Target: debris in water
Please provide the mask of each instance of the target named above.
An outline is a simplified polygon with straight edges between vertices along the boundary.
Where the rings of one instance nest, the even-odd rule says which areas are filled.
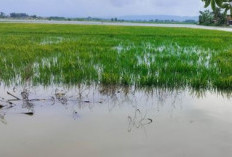
[[[80,115],[76,110],[75,112],[74,110],[73,115],[74,120],[80,119]]]
[[[26,115],[33,116],[34,114],[34,112],[28,112],[24,113],[21,113]]]
[[[67,104],[68,100],[66,96],[66,92],[65,94],[62,90],[60,93],[58,89],[56,89],[55,92],[55,96],[58,101],[63,104]]]
[[[21,91],[21,95],[23,99],[24,100],[28,100],[29,98],[29,93],[27,89],[24,89],[22,93]]]
[[[11,105],[13,105],[13,103],[9,101],[8,103]]]
[[[16,87],[14,87],[13,90],[13,92],[16,92]]]
[[[128,116],[129,125],[128,130],[128,132],[131,132],[133,128],[144,128],[146,124],[147,125],[148,125],[152,123],[154,121],[150,118],[146,118],[146,114],[145,113],[144,117],[139,109],[136,109],[135,112],[134,117]]]
[[[146,124],[150,124],[154,121],[152,119],[148,118],[147,119],[149,122]]]
[[[7,123],[5,119],[5,113],[0,113],[0,120],[3,124],[7,124]]]
[[[7,92],[7,94],[13,97],[18,100],[20,100],[20,98],[18,98],[18,97],[14,95],[9,92]]]

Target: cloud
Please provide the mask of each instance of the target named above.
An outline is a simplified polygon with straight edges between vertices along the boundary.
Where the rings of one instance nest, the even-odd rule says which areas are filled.
[[[112,16],[135,15],[152,15],[156,14],[177,15],[196,16],[203,5],[201,0],[0,0],[0,11],[3,11],[7,13],[14,12],[25,12],[31,14],[35,14],[43,16],[64,16],[68,17],[87,16]]]
[[[153,3],[153,5],[161,7],[163,7],[176,6],[180,5],[181,2],[179,1],[181,0],[177,1],[171,0],[159,1],[155,0],[151,2]]]
[[[110,0],[110,3],[114,6],[119,7],[123,7],[123,6],[132,4],[137,0]]]

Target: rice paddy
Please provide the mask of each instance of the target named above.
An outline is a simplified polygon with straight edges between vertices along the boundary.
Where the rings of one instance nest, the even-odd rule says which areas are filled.
[[[228,32],[185,28],[175,28],[119,26],[50,24],[30,24],[0,23],[0,140],[0,156],[16,156],[20,157],[39,156],[116,156],[155,156],[182,156],[186,154],[193,156],[230,157],[232,153],[231,119],[232,111],[231,101],[232,97],[232,33]]]
[[[232,90],[232,33],[220,31],[206,30],[183,28],[166,28],[144,27],[120,26],[72,25],[26,24],[0,23],[0,82],[9,85],[21,85],[29,82],[36,85],[67,84],[65,85],[92,84],[145,87],[150,86],[172,88],[182,88]]]

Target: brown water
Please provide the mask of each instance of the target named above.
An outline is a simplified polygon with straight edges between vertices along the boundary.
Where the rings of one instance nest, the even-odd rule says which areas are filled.
[[[69,88],[57,87],[30,87],[25,88],[21,87],[5,87],[1,84],[0,89],[0,104],[3,106],[0,110],[0,157],[42,157],[46,156],[53,157],[93,156],[98,157],[140,157],[144,156],[167,157],[231,157],[232,153],[232,103],[231,94],[223,95],[208,91],[199,93],[188,90],[166,90],[162,89],[144,90],[138,90],[134,88],[96,87],[92,87],[82,86]],[[20,100],[9,100],[16,99],[10,95],[20,98]]]

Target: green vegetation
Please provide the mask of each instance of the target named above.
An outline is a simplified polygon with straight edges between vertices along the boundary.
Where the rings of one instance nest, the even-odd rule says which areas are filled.
[[[178,21],[178,16],[168,16],[167,15],[166,20],[161,20],[159,16],[155,20],[153,16],[146,15],[148,16],[143,16],[139,17],[139,16],[132,17],[128,19],[128,17],[114,17],[110,18],[92,17],[67,17],[57,16],[43,17],[35,15],[30,15],[26,13],[18,13],[12,12],[14,13],[7,14],[3,12],[0,12],[0,19],[9,20],[38,20],[59,21],[84,21],[103,22],[118,22],[122,23],[122,22],[141,23],[145,23],[164,24],[197,24],[197,20],[193,20],[194,17],[189,17],[190,19],[183,18],[183,20],[180,16]]]
[[[126,26],[107,26],[79,25],[13,24],[2,23],[0,26],[0,80],[6,84],[22,84],[29,81],[35,84],[41,84],[45,85],[65,83],[64,84],[92,83],[106,85],[120,85],[153,86],[175,88],[184,87],[231,90],[232,86],[232,33],[217,31],[181,28],[132,27]]]
[[[217,26],[226,26],[227,24],[227,20],[226,15],[222,13],[220,8],[214,8],[216,9],[212,12],[208,11],[210,10],[200,11],[199,22],[200,25],[205,25],[210,26],[208,25]]]
[[[204,8],[205,7],[206,8],[210,6],[211,6],[212,10],[213,10],[215,11],[217,7],[222,8],[220,9],[224,10],[224,14],[226,15],[229,10],[231,15],[232,15],[232,7],[231,3],[232,5],[232,0],[202,0],[205,4]]]

